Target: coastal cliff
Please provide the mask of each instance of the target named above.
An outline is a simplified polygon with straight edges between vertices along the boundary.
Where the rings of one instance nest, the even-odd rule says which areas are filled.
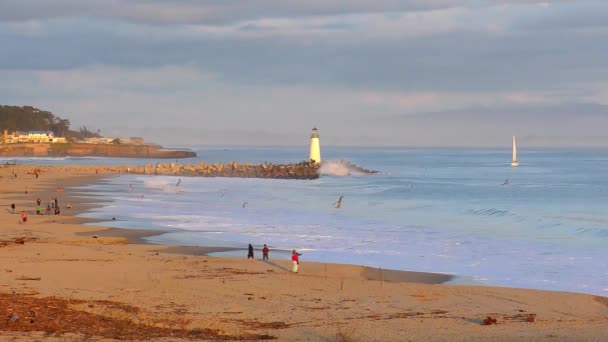
[[[86,156],[109,157],[132,158],[188,158],[197,156],[195,152],[187,150],[165,149],[158,145],[109,144],[87,144],[83,143],[47,144],[41,144],[8,144],[0,145],[0,156],[10,156],[55,157],[74,156],[81,157]]]

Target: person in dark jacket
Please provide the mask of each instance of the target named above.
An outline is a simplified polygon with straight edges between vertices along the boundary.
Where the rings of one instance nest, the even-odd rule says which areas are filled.
[[[253,247],[250,243],[248,247],[248,259],[254,259],[254,252]]]

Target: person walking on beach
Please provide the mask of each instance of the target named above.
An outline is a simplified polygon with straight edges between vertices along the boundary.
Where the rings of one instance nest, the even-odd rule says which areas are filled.
[[[263,254],[263,260],[268,260],[269,249],[265,243],[264,246],[262,250]]]
[[[297,250],[293,250],[292,255],[292,272],[294,273],[298,273],[299,257],[300,254],[295,251]]]
[[[11,204],[11,209],[13,215],[15,213],[15,209],[16,207],[14,203]]]
[[[26,211],[22,211],[21,214],[21,219],[23,224],[27,223],[28,217]]]
[[[248,250],[248,257],[246,258],[250,259],[254,259],[254,253],[253,246],[250,244],[249,243]]]

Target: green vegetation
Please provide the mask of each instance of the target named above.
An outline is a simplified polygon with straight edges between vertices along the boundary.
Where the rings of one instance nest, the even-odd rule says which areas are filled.
[[[82,139],[92,137],[100,137],[99,131],[95,132],[88,130],[86,126],[82,126],[77,132],[70,129],[70,120],[61,118],[50,112],[41,110],[31,106],[10,106],[0,105],[0,129],[6,129],[10,132],[17,131],[30,131],[34,130],[47,131],[52,131],[55,136],[60,137],[65,137],[71,140],[76,139]]]

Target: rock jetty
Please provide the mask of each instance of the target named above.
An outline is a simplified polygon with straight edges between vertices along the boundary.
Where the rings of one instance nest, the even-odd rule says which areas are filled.
[[[250,164],[246,162],[242,163],[231,161],[227,163],[211,163],[201,162],[197,164],[161,163],[153,164],[149,163],[144,166],[133,167],[129,168],[129,173],[156,175],[192,176],[211,177],[229,177],[252,178],[293,179],[315,179],[319,177],[319,165],[305,161],[295,164],[275,164],[266,162],[261,164],[254,163]]]

